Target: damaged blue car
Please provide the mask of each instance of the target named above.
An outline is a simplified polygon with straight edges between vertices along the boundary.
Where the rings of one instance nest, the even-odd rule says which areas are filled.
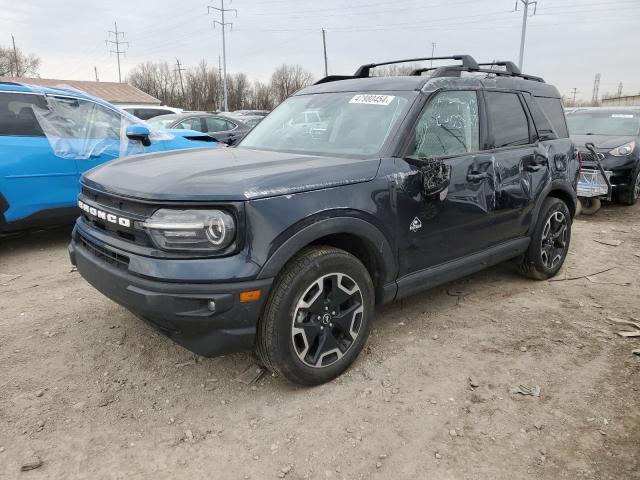
[[[72,222],[79,214],[76,200],[80,190],[79,179],[83,173],[96,166],[123,156],[190,148],[214,148],[218,146],[214,139],[204,133],[187,130],[161,130],[153,128],[130,114],[104,101],[72,89],[39,87],[3,81],[0,85],[0,232],[8,232]]]

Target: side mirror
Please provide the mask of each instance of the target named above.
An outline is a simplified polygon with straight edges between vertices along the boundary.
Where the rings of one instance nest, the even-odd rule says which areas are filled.
[[[144,125],[138,124],[134,124],[128,126],[126,130],[126,136],[131,140],[136,140],[141,142],[143,146],[147,147],[151,145],[150,132],[149,128]]]

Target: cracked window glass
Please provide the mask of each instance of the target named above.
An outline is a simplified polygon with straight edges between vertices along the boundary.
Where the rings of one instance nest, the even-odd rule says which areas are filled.
[[[407,155],[422,158],[443,157],[459,155],[479,150],[478,104],[476,93],[472,91],[444,91],[431,100],[422,114],[416,125],[413,139]]]

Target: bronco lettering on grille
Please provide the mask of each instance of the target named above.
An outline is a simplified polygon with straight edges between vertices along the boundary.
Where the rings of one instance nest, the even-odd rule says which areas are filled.
[[[116,224],[125,227],[131,227],[132,222],[129,218],[122,217],[103,211],[78,200],[78,207],[83,211],[96,218],[104,220],[110,223]]]

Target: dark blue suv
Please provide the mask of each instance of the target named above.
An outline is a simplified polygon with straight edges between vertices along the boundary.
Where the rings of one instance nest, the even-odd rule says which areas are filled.
[[[546,279],[558,273],[567,253],[576,205],[577,158],[573,143],[569,140],[559,92],[541,79],[521,74],[510,61],[484,69],[468,56],[455,56],[462,64],[414,71],[411,75],[385,78],[369,76],[376,64],[362,66],[353,76],[330,76],[290,97],[253,129],[237,148],[214,151],[173,152],[118,160],[83,175],[79,203],[84,215],[77,222],[69,249],[72,262],[92,285],[192,351],[209,356],[240,350],[255,350],[265,366],[294,382],[309,385],[325,382],[344,372],[363,348],[372,324],[375,306],[433,287],[513,258],[523,273],[535,279]]]

